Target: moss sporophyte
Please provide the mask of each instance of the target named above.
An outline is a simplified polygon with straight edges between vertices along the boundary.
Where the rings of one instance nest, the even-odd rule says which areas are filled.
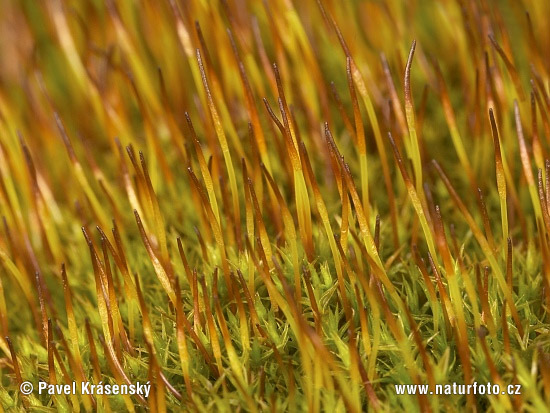
[[[0,411],[305,411],[350,412],[373,411],[547,411],[550,404],[550,59],[550,2],[365,0],[250,0],[34,1],[1,1],[0,7]]]

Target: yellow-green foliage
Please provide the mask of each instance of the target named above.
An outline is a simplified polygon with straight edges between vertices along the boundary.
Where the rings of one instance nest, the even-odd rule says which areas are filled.
[[[546,411],[550,403],[550,80],[550,2],[541,0],[496,1],[257,0],[5,0],[0,2],[0,241],[0,409],[40,411],[390,411]],[[150,396],[22,395],[18,390],[22,382],[57,384],[151,382]],[[396,395],[394,384],[453,384],[521,385],[521,395]]]

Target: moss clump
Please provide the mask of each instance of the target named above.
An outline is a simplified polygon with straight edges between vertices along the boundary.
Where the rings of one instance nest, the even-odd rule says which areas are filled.
[[[365,411],[545,410],[550,403],[550,161],[550,74],[548,2],[440,2],[240,1],[47,2],[26,1],[1,3],[0,9],[0,129],[0,213],[4,218],[0,243],[0,400],[4,410],[119,411]],[[69,384],[73,382],[118,385],[150,382],[148,395],[39,394],[38,383]],[[399,395],[395,384],[428,384],[430,392],[452,384],[492,384],[519,394],[453,394]],[[36,387],[29,396],[18,391],[26,380]]]

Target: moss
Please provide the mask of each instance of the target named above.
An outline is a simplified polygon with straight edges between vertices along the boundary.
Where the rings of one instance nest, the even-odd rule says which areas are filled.
[[[0,86],[0,212],[4,222],[0,244],[0,403],[5,410],[270,411],[505,411],[544,410],[550,402],[550,256],[548,83],[548,3],[524,1],[527,17],[514,5],[494,1],[427,4],[402,1],[323,2],[107,2],[4,2],[0,7]],[[74,381],[115,384],[151,381],[150,397],[20,394],[21,382],[63,384]],[[521,385],[521,395],[397,395],[396,384],[453,384]]]

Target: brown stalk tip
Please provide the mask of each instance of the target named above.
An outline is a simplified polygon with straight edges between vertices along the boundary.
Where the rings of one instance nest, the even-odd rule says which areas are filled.
[[[405,98],[406,102],[410,102],[411,100],[410,77],[410,72],[415,51],[416,47],[416,40],[413,40],[409,53],[406,66],[405,73],[404,81],[405,89]]]

